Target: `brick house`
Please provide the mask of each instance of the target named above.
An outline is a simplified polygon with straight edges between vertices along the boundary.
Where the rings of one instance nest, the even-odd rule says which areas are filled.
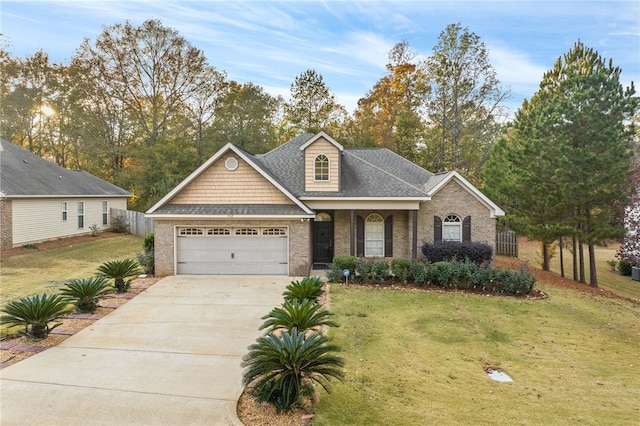
[[[436,174],[427,171],[387,149],[377,148],[347,149],[323,132],[317,134],[303,134],[265,154],[253,155],[231,144],[226,145],[146,212],[154,220],[156,272],[158,276],[177,274],[258,274],[307,275],[313,264],[330,264],[334,255],[419,258],[422,241],[479,241],[495,246],[495,219],[505,213],[456,171]]]
[[[0,137],[0,249],[5,250],[24,245],[49,240],[91,233],[93,224],[100,230],[110,228],[110,208],[126,209],[127,201],[131,194],[125,190],[84,171],[66,169],[42,158]]]

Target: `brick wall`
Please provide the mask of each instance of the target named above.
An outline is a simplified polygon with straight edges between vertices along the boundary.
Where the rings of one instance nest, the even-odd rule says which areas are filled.
[[[12,202],[9,200],[0,200],[0,250],[7,250],[12,248],[13,243],[12,212]]]

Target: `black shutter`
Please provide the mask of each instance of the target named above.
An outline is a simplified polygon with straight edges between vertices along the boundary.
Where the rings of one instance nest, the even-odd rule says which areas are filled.
[[[467,216],[463,221],[462,228],[462,238],[463,242],[470,242],[471,240],[471,216]]]
[[[385,236],[385,257],[393,257],[393,215],[389,215],[385,220],[385,226],[384,230]]]
[[[434,243],[438,243],[442,242],[442,221],[440,217],[436,216],[434,216]]]
[[[364,257],[364,220],[361,216],[357,216],[356,225],[356,241],[357,239],[356,248],[356,257]]]

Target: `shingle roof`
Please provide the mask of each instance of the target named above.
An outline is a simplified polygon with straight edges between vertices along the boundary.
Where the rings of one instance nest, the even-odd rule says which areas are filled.
[[[44,159],[0,137],[0,192],[4,197],[21,196],[111,196],[128,197],[132,195],[125,190],[84,171],[66,169]]]
[[[237,205],[235,204],[220,204],[216,205],[202,204],[167,204],[154,211],[154,215],[187,215],[238,216],[254,215],[263,216],[285,216],[306,215],[306,212],[296,205],[248,204]]]
[[[305,191],[303,153],[299,148],[315,135],[306,133],[260,156],[255,156],[256,160],[276,179],[296,197],[360,197],[364,198],[375,197],[396,197],[423,198],[427,196],[423,187],[433,174],[387,149],[381,148],[351,149],[344,148],[341,167],[342,173],[341,192],[313,192]]]

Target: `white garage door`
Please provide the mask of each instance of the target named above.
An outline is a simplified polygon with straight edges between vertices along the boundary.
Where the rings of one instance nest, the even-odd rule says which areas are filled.
[[[177,274],[210,275],[288,275],[288,235],[287,228],[267,227],[222,228],[204,227],[177,228]]]

